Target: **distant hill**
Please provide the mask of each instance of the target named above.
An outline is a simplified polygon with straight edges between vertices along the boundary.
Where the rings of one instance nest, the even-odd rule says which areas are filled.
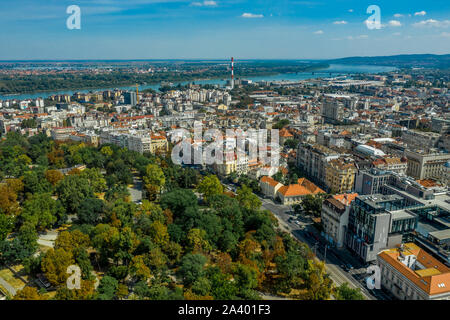
[[[325,62],[337,64],[349,64],[372,65],[376,65],[391,66],[401,68],[425,68],[448,69],[450,68],[450,54],[443,55],[425,54],[412,54],[410,55],[377,56],[375,57],[349,57],[340,59],[328,60]]]

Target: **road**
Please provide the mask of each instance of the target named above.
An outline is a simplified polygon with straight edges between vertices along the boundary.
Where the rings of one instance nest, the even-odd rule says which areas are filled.
[[[6,289],[9,293],[11,297],[15,296],[16,294],[16,289],[13,287],[6,281],[1,277],[0,278],[0,285]]]
[[[143,197],[142,192],[142,185],[143,187],[142,180],[138,177],[134,177],[133,180],[133,187],[128,187],[128,192],[129,190],[132,200],[132,202],[137,203],[141,202]]]

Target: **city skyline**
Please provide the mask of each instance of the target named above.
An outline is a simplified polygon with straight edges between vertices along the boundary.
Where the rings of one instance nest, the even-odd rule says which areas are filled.
[[[9,31],[1,34],[0,41],[9,45],[0,54],[0,60],[78,60],[189,59],[223,59],[234,56],[244,59],[329,59],[353,56],[374,56],[423,53],[444,54],[450,52],[450,22],[445,0],[426,3],[415,1],[380,1],[376,3],[345,0],[329,3],[322,1],[245,1],[241,0],[225,1],[134,0],[124,3],[118,0],[42,1],[18,0],[14,4],[0,3],[0,29]],[[66,26],[66,21],[70,15],[65,12],[70,5],[78,5],[81,9],[81,30],[69,30]],[[365,22],[371,15],[365,11],[373,4],[380,6],[381,16],[381,29],[369,29]]]

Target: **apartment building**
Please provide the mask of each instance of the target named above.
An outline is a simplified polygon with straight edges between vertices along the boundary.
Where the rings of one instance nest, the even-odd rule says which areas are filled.
[[[168,142],[166,137],[158,135],[148,134],[143,135],[129,135],[127,139],[128,149],[134,151],[138,152],[142,154],[147,153],[155,154],[157,152],[168,152]]]
[[[326,168],[329,161],[336,159],[340,157],[339,153],[331,149],[321,145],[317,144],[304,144],[300,143],[298,147],[297,154],[297,166],[304,171],[311,180],[317,183],[322,186],[326,186]]]
[[[343,103],[336,100],[328,99],[323,103],[322,108],[322,116],[324,120],[325,123],[336,124],[338,124],[342,122],[344,118],[344,107],[345,107]]]
[[[333,193],[344,193],[352,191],[354,188],[355,175],[357,170],[355,164],[351,161],[344,159],[340,158],[338,159],[334,159],[328,162],[326,169],[326,185],[329,190]]]
[[[345,229],[348,224],[348,219],[352,203],[358,195],[357,193],[351,193],[349,194],[343,194],[335,195],[325,200],[322,206],[321,217],[322,225],[324,229],[325,237],[332,245],[338,248],[342,248],[344,244]]]
[[[419,146],[425,148],[434,148],[436,147],[440,137],[441,137],[441,134],[433,132],[424,132],[416,130],[407,130],[402,133],[402,140],[407,144],[410,146]]]
[[[224,157],[222,163],[215,163],[213,166],[214,170],[218,175],[223,177],[227,176],[232,173],[236,173],[238,175],[245,175],[248,171],[248,165],[249,161],[247,155],[242,155],[238,156],[234,150],[230,152],[225,152]]]
[[[447,267],[422,248],[413,243],[406,243],[395,248],[384,250],[377,255],[377,263],[381,270],[381,285],[396,297],[401,300],[450,300],[450,268]]]
[[[145,153],[150,153],[151,151],[151,139],[150,135],[132,135],[127,138],[128,149],[142,154]]]
[[[429,152],[423,151],[419,151],[405,150],[405,156],[408,160],[407,175],[408,175],[418,180],[429,179],[435,179],[439,180],[443,175],[444,170],[444,166],[450,159],[450,153]]]
[[[55,127],[57,128],[52,128],[51,133],[52,140],[53,139],[57,141],[61,141],[68,140],[71,133],[75,131],[74,127]]]
[[[166,137],[162,135],[152,134],[150,136],[151,140],[150,149],[150,153],[154,154],[160,152],[160,153],[164,153],[168,152],[169,148],[168,141]]]
[[[404,157],[400,158],[396,157],[384,157],[386,158],[381,158],[377,159],[372,163],[374,167],[382,170],[394,172],[401,174],[406,174],[408,165],[407,163],[407,159]]]

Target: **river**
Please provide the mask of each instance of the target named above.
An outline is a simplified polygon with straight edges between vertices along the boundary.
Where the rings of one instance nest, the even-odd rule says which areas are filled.
[[[313,72],[287,73],[265,76],[243,77],[246,79],[254,81],[280,81],[284,80],[289,81],[294,81],[318,78],[323,78],[331,76],[348,75],[360,73],[370,73],[370,74],[394,71],[397,68],[382,66],[358,65],[347,65],[331,64],[327,69],[323,69]],[[104,88],[81,90],[69,90],[53,91],[33,93],[10,95],[0,95],[0,100],[7,100],[16,99],[20,100],[42,98],[46,98],[53,95],[62,94],[67,94],[72,95],[77,92],[87,93],[91,91],[102,91],[118,89],[125,90],[134,90],[136,86],[119,86],[121,87],[109,88]],[[215,84],[224,85],[227,81],[220,79],[207,79],[209,80],[186,81],[172,83],[176,85],[180,84],[184,85],[193,82],[197,84]],[[140,85],[139,90],[152,89],[157,90],[160,88],[160,84]]]

